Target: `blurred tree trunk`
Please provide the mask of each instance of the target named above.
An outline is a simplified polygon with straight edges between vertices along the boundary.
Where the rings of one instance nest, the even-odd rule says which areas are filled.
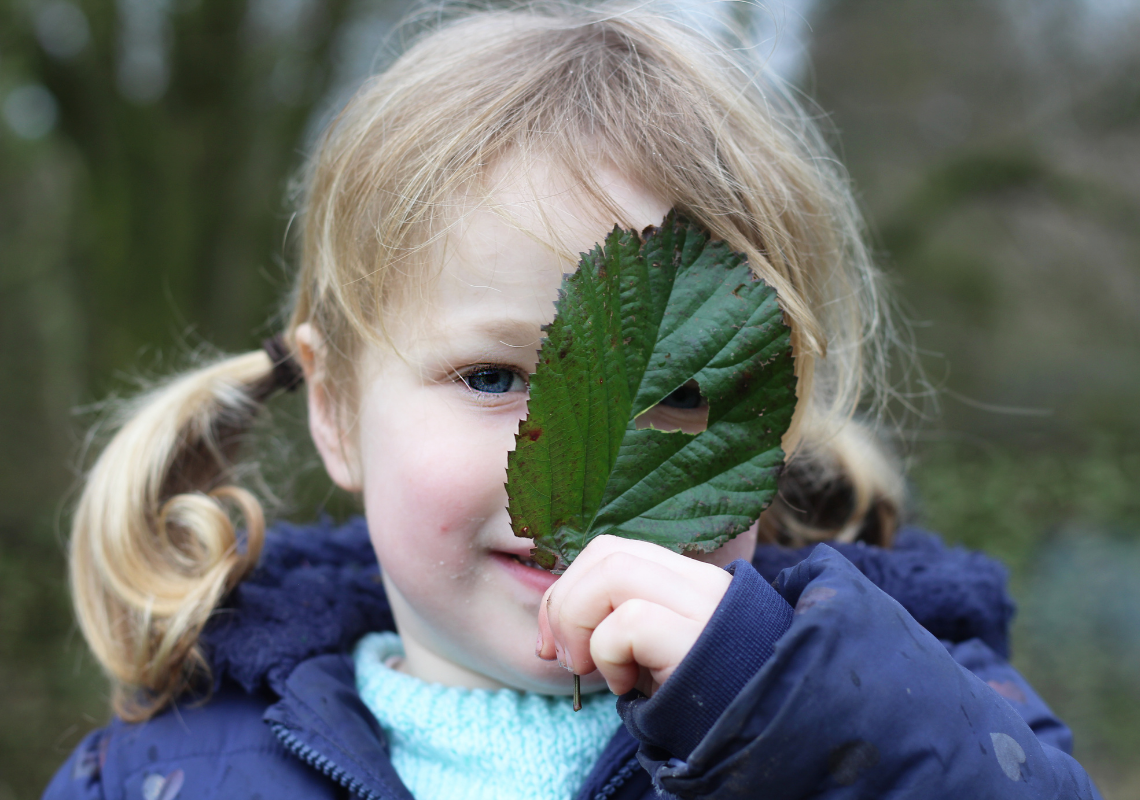
[[[266,318],[283,279],[266,280],[282,250],[284,177],[297,168],[299,137],[327,83],[328,53],[348,0],[329,0],[318,7],[304,32],[291,41],[268,41],[251,27],[247,2],[205,0],[170,11],[168,51],[169,86],[154,103],[131,102],[116,88],[121,46],[116,5],[108,0],[88,0],[92,44],[78,60],[63,64],[41,55],[41,79],[59,100],[62,132],[78,151],[83,171],[73,228],[68,233],[70,257],[87,312],[86,361],[93,378],[134,359],[140,347],[166,345],[193,325],[203,340],[225,348],[246,347]],[[292,59],[297,82],[292,105],[278,102],[269,83],[279,59]]]
[[[39,139],[22,140],[0,118],[0,376],[0,677],[0,798],[39,796],[48,778],[85,731],[107,714],[101,682],[74,629],[66,591],[63,546],[68,491],[87,419],[76,421],[73,408],[124,388],[123,368],[134,374],[167,374],[199,341],[231,351],[256,347],[287,285],[284,238],[288,222],[287,181],[301,163],[302,138],[318,104],[327,99],[333,50],[349,16],[349,0],[195,0],[84,0],[77,4],[88,35],[82,48],[68,57],[50,56],[41,10],[52,3],[0,4],[0,106],[15,86],[45,86],[59,106],[55,131]],[[166,64],[152,79],[149,96],[122,76],[131,43],[125,32],[131,12],[159,14],[156,45]],[[157,353],[174,354],[173,363],[157,363]],[[277,10],[295,17],[285,25]]]

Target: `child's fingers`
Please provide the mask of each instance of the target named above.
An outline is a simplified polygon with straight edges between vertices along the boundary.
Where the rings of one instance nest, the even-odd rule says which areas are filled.
[[[592,540],[562,576],[547,591],[540,610],[540,627],[545,637],[550,631],[549,626],[543,626],[541,617],[562,597],[571,592],[579,580],[593,573],[597,566],[611,557],[619,555],[635,557],[647,563],[656,564],[678,574],[668,585],[688,584],[703,587],[715,595],[718,603],[731,579],[720,567],[691,559],[654,544],[605,535]],[[553,649],[545,648],[541,655],[548,659],[554,658]]]
[[[541,643],[538,654],[547,660],[557,658],[580,674],[586,674],[594,669],[589,642],[594,629],[616,609],[631,600],[645,600],[667,609],[698,624],[698,630],[704,627],[731,582],[731,577],[722,569],[681,556],[654,545],[609,537],[600,537],[608,540],[596,548],[591,545],[547,592],[539,612]]]
[[[630,600],[619,607],[597,626],[590,640],[591,659],[605,679],[611,691],[620,695],[636,687],[648,694],[665,682],[692,647],[704,626],[663,606],[643,600]],[[643,670],[647,670],[652,680],[649,686],[639,685]]]
[[[581,675],[592,671],[593,665],[589,657],[589,641],[594,629],[616,609],[626,602],[640,600],[651,602],[703,624],[712,613],[723,594],[712,587],[706,590],[665,567],[625,553],[614,553],[597,563],[587,572],[581,573],[573,584],[550,592],[545,610],[546,621],[553,638],[558,657]]]
[[[593,564],[616,552],[628,553],[662,565],[671,569],[690,579],[698,579],[702,576],[706,576],[712,571],[722,571],[719,567],[684,556],[659,545],[647,542],[627,539],[611,535],[602,535],[591,540],[579,555],[563,577],[569,576],[572,572],[589,570]]]

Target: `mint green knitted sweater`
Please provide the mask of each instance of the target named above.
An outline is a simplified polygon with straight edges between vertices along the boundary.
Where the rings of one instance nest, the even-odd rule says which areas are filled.
[[[354,651],[357,692],[388,736],[393,766],[416,800],[550,800],[573,797],[620,724],[613,696],[606,691],[583,697],[583,710],[573,713],[571,699],[508,690],[467,689],[430,684],[391,669],[385,662],[404,653],[398,634],[373,632],[360,639]]]

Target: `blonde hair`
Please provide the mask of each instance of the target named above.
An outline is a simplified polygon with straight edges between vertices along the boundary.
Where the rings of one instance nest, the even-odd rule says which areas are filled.
[[[862,241],[860,221],[843,175],[813,123],[785,89],[758,79],[749,58],[706,35],[642,6],[585,8],[570,3],[528,3],[518,8],[467,13],[420,37],[389,69],[369,80],[329,125],[305,173],[300,263],[286,339],[302,324],[312,324],[327,345],[328,371],[342,391],[337,403],[350,403],[357,359],[364,344],[384,339],[386,316],[399,311],[404,288],[424,277],[425,251],[455,217],[449,209],[505,157],[543,160],[569,177],[607,211],[612,206],[589,167],[603,159],[746,255],[756,272],[776,289],[793,333],[800,402],[786,443],[798,453],[780,499],[763,517],[760,531],[767,540],[796,543],[835,537],[889,543],[903,490],[897,468],[853,417],[862,399],[880,402],[886,390],[886,349],[890,339],[876,270]],[[72,539],[72,585],[82,631],[118,688],[115,709],[126,718],[145,718],[209,673],[197,637],[217,604],[256,562],[265,526],[254,495],[230,483],[232,449],[265,395],[273,364],[262,352],[222,360],[181,377],[145,397],[91,470],[75,516]],[[827,497],[838,498],[842,512],[823,521],[809,512]],[[229,511],[235,508],[245,517],[246,541],[239,543]]]

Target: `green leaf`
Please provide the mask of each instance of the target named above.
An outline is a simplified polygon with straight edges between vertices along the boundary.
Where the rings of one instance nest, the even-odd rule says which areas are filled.
[[[534,559],[548,569],[567,567],[593,537],[609,534],[656,543],[677,551],[710,551],[748,529],[773,498],[784,455],[779,442],[790,424],[796,400],[790,335],[773,289],[753,274],[743,256],[672,211],[660,226],[639,233],[615,228],[601,245],[584,255],[577,271],[564,277],[554,321],[546,328],[537,368],[531,379],[528,410],[508,459],[507,488],[514,534],[535,540]],[[695,435],[637,427],[637,417],[693,379],[709,402],[707,429]]]

